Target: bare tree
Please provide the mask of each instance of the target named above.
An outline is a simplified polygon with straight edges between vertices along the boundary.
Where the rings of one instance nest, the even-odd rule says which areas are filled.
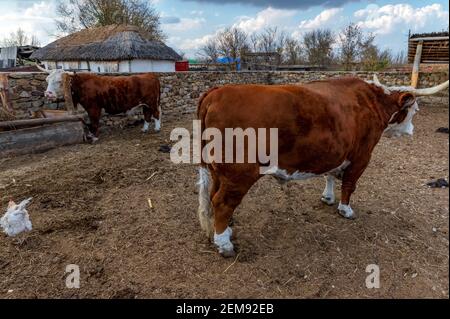
[[[375,36],[371,33],[366,33],[356,24],[351,23],[345,27],[339,35],[340,60],[343,65],[345,70],[358,69],[362,69],[368,71],[376,71],[384,69],[392,63],[393,58],[391,52],[388,50],[380,50],[375,43]]]
[[[252,52],[256,52],[259,51],[260,47],[259,49],[260,38],[259,34],[255,33],[252,33],[249,39],[250,44],[250,48]]]
[[[205,45],[202,46],[199,51],[199,55],[207,61],[207,63],[212,63],[216,62],[219,56],[217,41],[218,40],[214,38],[208,40]]]
[[[380,50],[374,43],[375,36],[370,35],[361,45],[360,60],[362,69],[366,71],[378,71],[383,69],[389,66],[393,58],[391,52],[388,50]]]
[[[57,13],[59,17],[56,21],[56,25],[59,32],[63,34],[67,34],[88,28],[117,24],[122,25],[126,24],[140,27],[147,31],[157,40],[164,39],[164,35],[160,27],[160,17],[149,1],[141,0],[70,0],[66,1],[60,0],[57,7]]]
[[[330,65],[333,59],[333,45],[335,42],[334,36],[331,30],[327,29],[318,29],[305,33],[303,37],[303,43],[306,56],[309,63],[315,65],[325,66]]]
[[[359,26],[353,23],[350,23],[345,27],[339,35],[339,44],[340,60],[346,70],[351,70],[355,64],[359,61],[364,43],[366,47],[374,40],[373,36],[370,36],[365,40],[363,32]]]
[[[237,59],[241,57],[245,52],[249,50],[249,46],[247,42],[248,36],[244,31],[238,28],[234,27],[232,28],[228,28],[221,32],[217,36],[217,45],[218,53],[223,56],[229,58],[229,63],[232,68],[236,68],[237,63]]]
[[[293,65],[298,64],[302,62],[302,57],[301,46],[299,42],[295,39],[288,37],[287,36],[285,43],[284,51],[284,55],[283,59],[285,64]]]
[[[263,30],[259,37],[259,47],[260,51],[267,53],[277,52],[282,55],[286,40],[286,35],[283,31],[279,31],[277,27],[270,27]]]
[[[396,55],[392,56],[391,63],[391,64],[396,65],[402,65],[407,63],[407,58],[408,58],[406,53],[403,50],[399,52]]]
[[[39,46],[40,44],[39,40],[38,39],[35,35],[30,36],[25,33],[25,31],[20,28],[15,32],[11,33],[9,37],[4,39],[0,41],[0,45],[5,47],[30,45]]]
[[[41,45],[41,43],[37,36],[33,35],[31,38],[30,43],[31,46],[40,47]]]

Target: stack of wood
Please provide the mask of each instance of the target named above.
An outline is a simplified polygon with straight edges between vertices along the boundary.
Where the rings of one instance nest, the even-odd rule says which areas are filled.
[[[413,63],[415,58],[418,46],[421,42],[422,46],[422,50],[420,63],[438,63],[445,64],[449,63],[449,32],[442,32],[434,33],[414,34],[409,37],[408,46],[408,62]]]

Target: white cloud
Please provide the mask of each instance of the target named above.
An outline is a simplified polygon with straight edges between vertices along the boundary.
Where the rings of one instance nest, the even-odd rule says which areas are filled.
[[[165,24],[163,27],[164,31],[175,32],[180,32],[187,31],[200,28],[201,27],[205,24],[206,20],[203,18],[180,18],[178,23]]]
[[[298,11],[292,10],[288,10],[276,9],[269,7],[257,13],[255,17],[240,16],[237,21],[233,26],[241,29],[249,33],[252,33],[260,31],[265,28],[271,26],[283,24],[289,18],[293,17]]]
[[[372,4],[363,9],[355,12],[354,17],[359,20],[357,24],[363,28],[369,29],[377,34],[388,34],[398,29],[398,27],[404,27],[417,31],[423,28],[429,24],[435,24],[440,21],[443,22],[448,21],[449,12],[444,10],[441,4],[433,4],[422,7],[416,8],[408,4],[403,4],[387,5],[380,7],[374,4]]]
[[[344,9],[340,8],[330,8],[332,9],[327,9],[323,11],[313,19],[305,20],[301,21],[299,27],[301,29],[315,29],[323,27],[323,26],[329,22],[339,14]]]
[[[16,32],[19,27],[29,35],[36,35],[43,45],[55,39],[50,33],[54,30],[55,26],[54,20],[55,16],[54,14],[55,10],[53,2],[41,1],[42,2],[36,3],[22,11],[17,10],[10,12],[0,13],[0,39],[9,37],[11,33]]]
[[[185,39],[180,42],[178,40],[178,44],[177,47],[184,51],[196,51],[206,44],[209,40],[213,38],[217,34],[208,34],[206,35],[198,38],[190,39]]]

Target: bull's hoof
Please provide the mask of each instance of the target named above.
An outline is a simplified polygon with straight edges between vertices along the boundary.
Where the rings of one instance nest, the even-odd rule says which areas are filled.
[[[335,203],[335,199],[328,197],[322,196],[321,199],[322,202],[329,206],[333,206]]]
[[[345,205],[341,203],[340,202],[338,209],[338,213],[343,217],[347,219],[352,220],[356,219],[356,217],[353,210],[352,209],[349,205]]]
[[[235,256],[234,247],[231,241],[232,231],[231,227],[227,227],[227,229],[221,234],[216,234],[215,232],[214,239],[214,243],[218,249],[219,253],[224,257],[231,257]]]
[[[344,211],[338,210],[339,215],[340,215],[345,218],[351,220],[355,220],[356,218],[355,214],[353,213],[354,214],[349,214]]]
[[[96,137],[91,137],[90,140],[91,145],[92,144],[96,144],[97,143],[99,139]]]
[[[230,247],[220,247],[219,250],[220,255],[221,255],[225,258],[230,258],[235,256],[236,254],[234,250],[234,248],[232,244]]]
[[[144,133],[148,133],[149,131],[149,129],[141,129],[141,132]]]

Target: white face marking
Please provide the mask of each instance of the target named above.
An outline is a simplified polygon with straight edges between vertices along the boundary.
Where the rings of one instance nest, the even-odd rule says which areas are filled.
[[[218,247],[219,253],[226,256],[230,256],[234,255],[234,247],[232,243],[231,244],[232,229],[229,227],[221,234],[214,233],[214,244]]]
[[[327,175],[326,177],[325,175],[326,182],[326,186],[322,195],[321,201],[327,204],[328,205],[333,205],[335,202],[335,193],[334,195],[335,180],[333,176],[331,175]]]
[[[142,131],[145,133],[147,133],[149,131],[150,125],[149,123],[145,121],[144,124]]]
[[[403,121],[404,122],[393,124],[389,124],[385,131],[383,132],[389,137],[399,137],[405,135],[407,135],[412,136],[414,132],[414,126],[412,122],[414,115],[420,110],[416,101],[409,109],[407,115]],[[391,117],[391,121],[392,119],[398,112]]]
[[[338,210],[340,214],[341,215],[346,218],[351,219],[352,219],[356,216],[354,216],[354,212],[350,206],[351,205],[347,205],[340,203],[339,202]]]
[[[48,87],[45,93],[45,96],[50,99],[55,99],[63,97],[63,90],[62,77],[65,72],[62,69],[52,70],[51,72],[47,78]]]

